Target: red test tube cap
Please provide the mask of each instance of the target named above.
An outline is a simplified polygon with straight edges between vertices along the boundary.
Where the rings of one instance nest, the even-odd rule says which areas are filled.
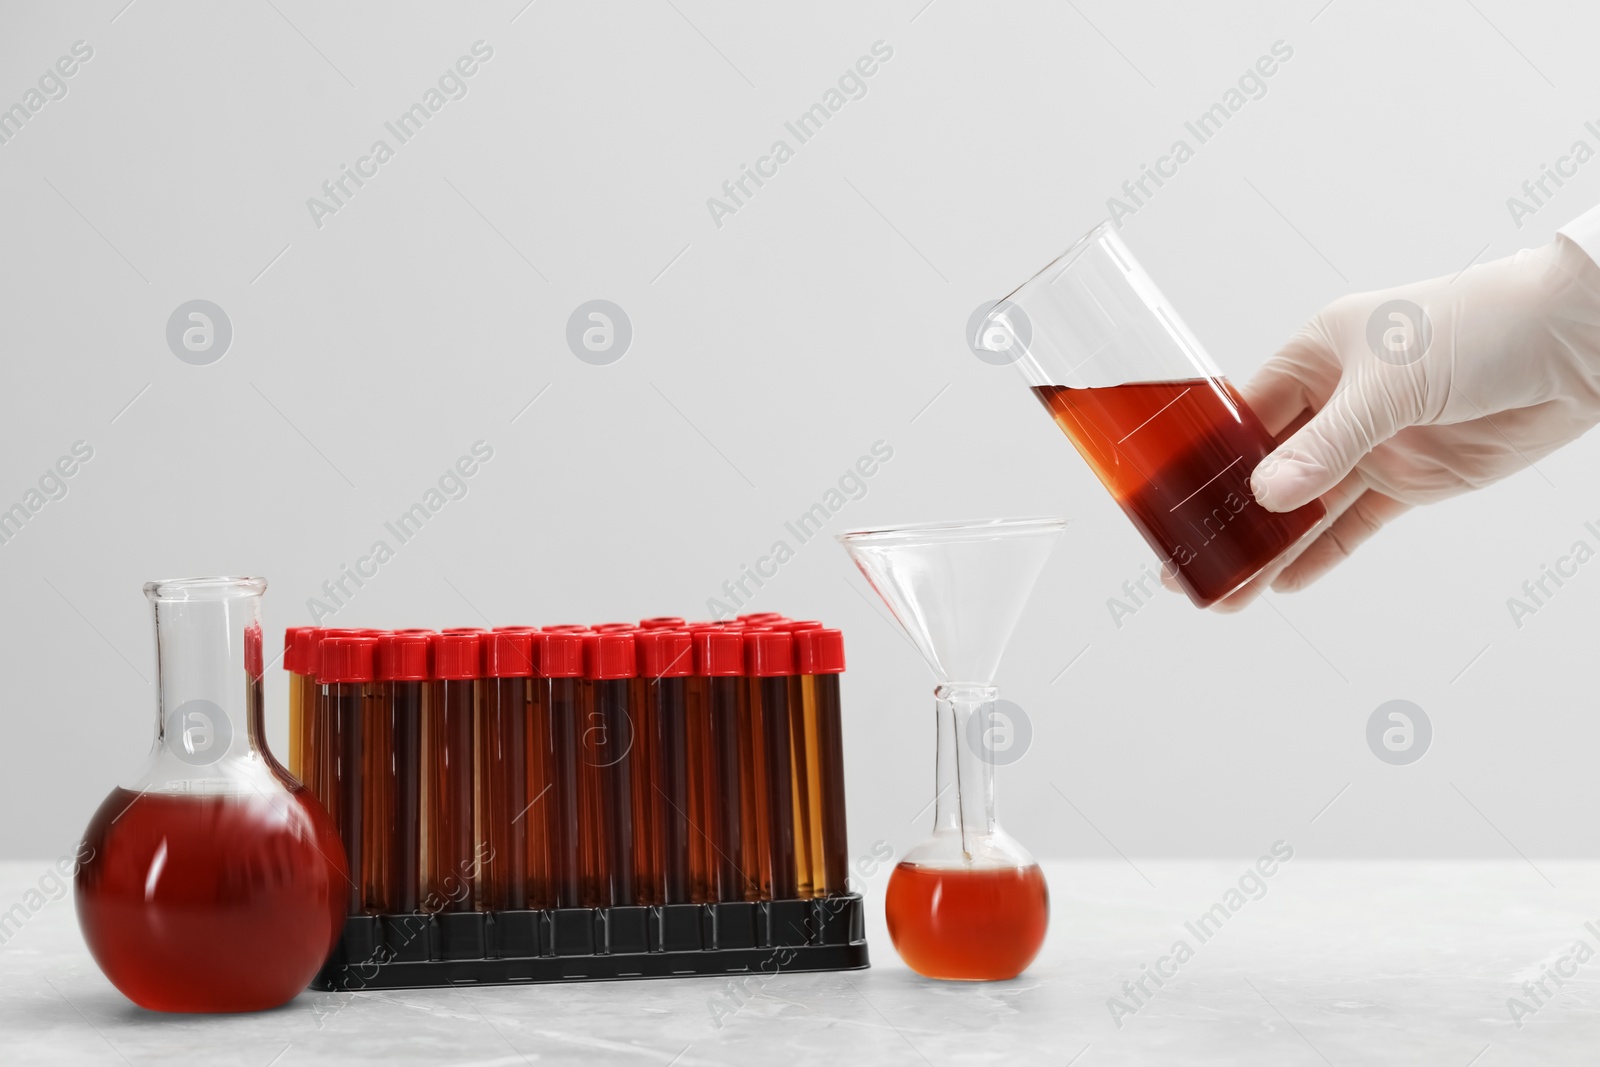
[[[691,635],[683,630],[654,629],[638,634],[635,639],[638,656],[638,674],[644,678],[683,677],[694,674],[694,660]]]
[[[482,631],[442,631],[430,637],[432,653],[432,678],[446,680],[468,680],[480,677]]]
[[[745,660],[742,635],[736,631],[720,629],[699,632],[692,635],[696,673],[703,676],[742,676],[745,672]]]
[[[823,623],[816,620],[787,620],[768,624],[768,628],[775,630],[793,633],[809,630],[815,630],[824,628]]]
[[[545,632],[538,638],[540,676],[547,678],[576,678],[584,676],[583,634],[563,630],[556,632]]]
[[[324,684],[353,683],[365,682],[374,680],[375,652],[379,640],[373,636],[337,635],[324,638],[320,645],[319,656],[318,682]]]
[[[536,673],[534,632],[526,630],[501,630],[483,636],[483,658],[484,676],[493,678],[530,677]]]
[[[597,632],[584,635],[582,639],[584,651],[584,676],[591,679],[604,680],[637,677],[635,635],[631,632]]]
[[[683,629],[686,625],[685,619],[679,617],[663,616],[644,619],[638,623],[639,628],[647,630],[670,630]]]
[[[376,677],[383,681],[424,681],[430,677],[429,664],[430,634],[426,631],[396,631],[377,638],[377,650]]]
[[[297,644],[300,634],[313,627],[298,626],[286,628],[284,632],[284,650],[282,661],[284,669],[292,673],[304,673],[300,667],[301,661]]]
[[[294,652],[294,665],[291,669],[300,674],[314,676],[319,672],[320,658],[319,647],[327,631],[315,627],[301,627],[296,629]],[[286,652],[286,666],[288,661]]]
[[[823,628],[796,632],[793,637],[795,643],[798,672],[804,675],[829,674],[843,673],[845,669],[845,659],[842,635],[840,630]]]
[[[767,677],[791,675],[795,673],[795,661],[792,636],[788,633],[774,630],[765,630],[753,633],[747,630],[743,639],[746,658],[746,671],[750,676]]]

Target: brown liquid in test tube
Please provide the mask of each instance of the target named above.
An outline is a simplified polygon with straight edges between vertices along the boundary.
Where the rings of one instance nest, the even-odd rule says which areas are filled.
[[[848,893],[848,849],[839,675],[846,669],[841,631],[830,629],[812,629],[795,633],[797,666],[801,679],[803,715],[807,720],[807,776],[818,800],[816,825],[820,835],[820,881],[812,888],[816,896],[833,896]],[[815,737],[815,756],[810,740]]]
[[[752,720],[760,723],[762,763],[764,773],[768,884],[771,899],[789,900],[797,897],[795,770],[791,754],[792,734],[789,682],[795,675],[792,635],[786,631],[747,632],[744,638]]]
[[[312,627],[287,627],[284,632],[283,667],[289,675],[288,706],[288,750],[287,769],[297,780],[301,780],[303,768],[302,757],[306,713],[304,699],[305,693],[299,682],[304,673],[298,653],[297,642],[305,631]]]
[[[365,766],[366,790],[362,880],[365,910],[370,913],[405,914],[419,910],[421,899],[421,870],[422,712],[429,675],[430,632],[412,630],[391,632],[378,638],[376,696],[365,739]]]
[[[581,907],[605,907],[609,902],[609,885],[606,866],[604,803],[602,774],[591,751],[597,743],[603,744],[604,720],[595,707],[593,681],[586,676],[578,682],[578,727],[577,740],[579,799],[579,867]]]
[[[536,637],[538,666],[543,677],[543,723],[535,729],[547,741],[541,761],[545,784],[539,787],[543,796],[531,811],[539,817],[530,824],[530,852],[543,851],[548,857],[552,903],[559,908],[585,907],[583,779],[584,775],[581,754],[583,730],[583,635],[566,630],[546,631]]]
[[[298,763],[291,763],[290,771],[316,796],[317,788],[314,782],[319,768],[320,754],[319,738],[320,722],[318,711],[320,696],[320,686],[317,679],[322,631],[315,627],[297,628],[293,655],[295,660],[290,684],[298,690],[301,714],[298,738]],[[287,665],[289,658],[287,651],[285,659]]]
[[[480,836],[488,844],[480,875],[481,905],[491,911],[528,908],[528,833],[525,821],[529,811],[528,784],[529,689],[534,671],[533,634],[527,631],[513,630],[483,634],[483,678],[478,687],[477,752],[477,807]]]
[[[741,679],[739,685],[738,716],[740,814],[747,902],[772,899],[773,892],[768,777],[765,730],[760,701],[747,679]]]
[[[685,679],[684,692],[687,758],[688,836],[687,841],[691,903],[704,903],[716,900],[713,872],[715,868],[711,829],[714,807],[713,758],[706,676],[700,673],[694,650],[694,639],[699,633],[721,629],[719,623],[700,622],[689,624],[691,674]]]
[[[710,894],[713,901],[745,901],[748,887],[755,884],[753,861],[745,849],[743,790],[741,786],[744,749],[741,743],[741,723],[746,717],[743,643],[739,631],[720,629],[693,633],[696,673],[704,680],[708,742],[706,749],[710,795],[703,829],[711,860]]]
[[[327,638],[342,637],[376,636],[379,631],[357,628],[332,628],[312,630],[312,641],[305,660],[313,685],[313,698],[307,706],[310,711],[303,759],[306,763],[307,778],[303,781],[337,824],[337,813],[342,803],[337,787],[338,778],[337,721],[329,712],[327,687],[321,679],[321,645]]]
[[[658,792],[656,775],[659,756],[659,746],[656,704],[650,691],[651,687],[642,675],[629,681],[629,698],[630,730],[633,743],[628,756],[631,766],[633,813],[633,864],[638,905],[657,905],[662,903],[662,856],[657,813]],[[645,631],[634,628],[632,632],[637,668],[643,665],[639,655],[639,639]]]
[[[330,634],[327,629],[310,628],[300,637],[299,660],[304,673],[300,676],[307,684],[303,696],[303,730],[300,780],[331,816],[334,810],[329,805],[326,774],[328,770],[327,744],[329,734],[322,686],[319,679],[322,641]],[[360,632],[345,630],[339,633],[349,634]]]
[[[821,824],[820,751],[818,741],[814,701],[808,706],[801,676],[794,672],[787,678],[790,725],[790,753],[795,829],[795,859],[797,896],[802,899],[822,895],[823,869]],[[815,621],[785,621],[771,625],[773,629],[785,631],[795,636],[795,668],[798,669],[798,634],[803,631],[821,629],[822,623]]]
[[[690,863],[690,754],[686,691],[694,667],[690,635],[684,631],[656,628],[637,636],[640,672],[639,687],[648,706],[648,719],[653,725],[653,757],[647,801],[653,809],[654,856],[658,865],[652,868],[652,895],[658,903],[679,904],[692,902]]]
[[[553,802],[548,755],[550,743],[547,701],[548,682],[542,674],[543,638],[536,626],[513,625],[496,627],[494,633],[519,633],[526,634],[531,673],[525,680],[524,776],[521,788],[524,804],[521,815],[512,812],[511,831],[520,836],[524,861],[525,907],[534,909],[554,907],[554,890],[551,878],[549,834],[546,824],[547,806]]]
[[[374,657],[377,641],[373,636],[325,636],[321,643],[318,679],[322,687],[322,712],[325,717],[325,784],[331,805],[329,809],[345,849],[350,877],[348,889],[348,913],[359,914],[363,907],[361,877],[363,866],[363,790],[362,769],[363,731],[374,678]]]
[[[630,631],[584,634],[585,677],[591,693],[590,719],[582,752],[587,780],[591,783],[589,817],[584,836],[595,841],[600,862],[593,870],[602,905],[627,906],[639,903],[635,840],[633,751],[638,741],[631,711],[633,707],[631,692],[637,671],[634,637]]]
[[[475,690],[480,673],[481,639],[480,632],[442,632],[430,638],[432,665],[425,719],[423,759],[424,789],[423,835],[426,870],[424,880],[425,907],[454,912],[476,910],[480,854],[476,837],[474,750]]]

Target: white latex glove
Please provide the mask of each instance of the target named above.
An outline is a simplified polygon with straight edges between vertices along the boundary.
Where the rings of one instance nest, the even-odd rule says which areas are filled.
[[[1278,592],[1300,589],[1327,571],[1407,508],[1483,487],[1527,467],[1600,422],[1600,268],[1574,241],[1559,235],[1551,244],[1468,269],[1458,276],[1340,298],[1316,315],[1241,391],[1273,437],[1283,443],[1254,470],[1250,489],[1268,511],[1286,512],[1322,496],[1329,516],[1297,552],[1217,606],[1227,610],[1243,606],[1268,582]]]

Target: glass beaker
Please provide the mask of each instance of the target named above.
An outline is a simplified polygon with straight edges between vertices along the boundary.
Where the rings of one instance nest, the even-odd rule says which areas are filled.
[[[149,583],[143,588],[153,607],[157,656],[157,718],[154,744],[144,770],[128,785],[112,789],[86,829],[74,888],[80,928],[93,957],[112,984],[141,1007],[170,1012],[237,1012],[277,1007],[303,990],[332,950],[343,928],[348,872],[337,832],[330,818],[304,788],[275,765],[260,736],[263,667],[259,601],[267,583],[259,578],[193,578]]]
[[[891,875],[884,904],[891,938],[906,965],[926,977],[955,980],[1004,980],[1023,972],[1041,948],[1049,922],[1048,892],[1042,871],[1027,850],[1000,827],[995,808],[994,758],[984,739],[996,723],[998,691],[992,679],[1022,608],[1065,523],[1059,519],[1016,519],[879,528],[838,535],[842,544],[939,679],[934,691],[937,727],[935,817],[933,835],[908,851]]]
[[[1273,513],[1258,505],[1249,487],[1251,472],[1276,444],[1107,222],[1096,227],[979,319],[974,347],[997,362],[1016,362],[1043,405],[1162,561],[1163,574],[1178,581],[1196,606],[1207,607],[1245,585],[1314,528],[1327,512],[1319,499],[1289,513]]]

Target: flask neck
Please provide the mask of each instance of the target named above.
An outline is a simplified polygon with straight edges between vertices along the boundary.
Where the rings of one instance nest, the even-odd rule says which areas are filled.
[[[983,743],[983,733],[992,719],[999,689],[994,686],[947,684],[936,687],[937,743],[935,834],[959,833],[964,860],[971,862],[982,850],[983,841],[999,832],[995,806],[993,764]]]
[[[214,788],[195,784],[230,779],[244,766],[260,762],[258,734],[263,702],[263,637],[258,610],[265,581],[246,578],[211,578],[150,583],[145,589],[152,606],[157,658],[157,722],[152,764],[145,778],[148,789]]]

